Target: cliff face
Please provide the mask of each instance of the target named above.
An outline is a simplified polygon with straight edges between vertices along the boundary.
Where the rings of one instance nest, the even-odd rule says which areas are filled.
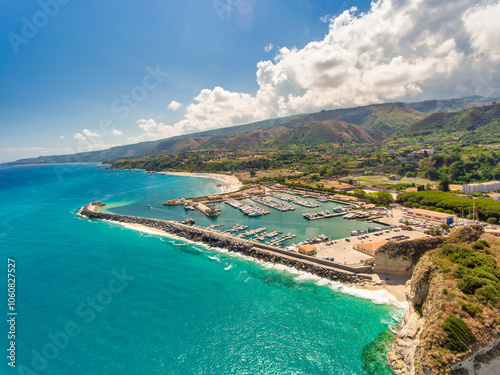
[[[375,263],[374,272],[379,273],[384,273],[402,276],[411,276],[414,268],[421,256],[430,250],[434,249],[440,244],[444,242],[444,237],[431,237],[427,238],[424,238],[399,242],[390,242],[388,243],[378,250],[375,256]]]
[[[454,266],[446,252],[446,244],[457,246],[473,245],[481,237],[482,227],[470,227],[457,228],[446,240],[443,248],[427,251],[420,259],[414,268],[412,278],[406,283],[406,295],[409,306],[401,327],[392,344],[388,359],[397,374],[458,374],[462,375],[475,374],[499,374],[500,370],[495,366],[500,365],[500,341],[499,314],[500,300],[486,301],[473,294],[463,294]],[[471,339],[464,351],[454,350],[444,328],[453,318],[465,326],[461,333],[469,330]],[[487,238],[491,245],[487,251],[478,250],[482,254],[490,254],[494,264],[500,259],[500,241],[492,238]],[[457,247],[459,252],[464,247]]]
[[[424,255],[413,272],[413,277],[406,283],[406,297],[409,305],[409,309],[405,315],[402,326],[393,343],[388,358],[390,362],[395,370],[400,370],[402,374],[420,374],[425,373],[422,367],[422,358],[424,343],[422,340],[422,334],[426,328],[427,318],[433,314],[433,310],[440,307],[439,288],[439,277],[435,270],[431,261],[429,255]]]

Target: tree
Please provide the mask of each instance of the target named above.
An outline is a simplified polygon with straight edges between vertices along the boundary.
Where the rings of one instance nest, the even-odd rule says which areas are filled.
[[[368,194],[368,197],[369,201],[375,204],[380,205],[387,206],[392,203],[394,202],[394,200],[391,194],[387,192],[383,191],[378,191],[380,192],[376,192]]]
[[[360,189],[355,189],[353,193],[355,197],[359,199],[363,199],[366,198],[366,194],[364,190]]]
[[[448,178],[444,178],[439,182],[438,189],[444,192],[448,192],[450,191],[449,182]]]
[[[497,218],[493,217],[489,217],[487,220],[488,223],[491,224],[497,224],[498,222]]]
[[[257,172],[253,169],[250,170],[250,175],[251,177],[255,177],[256,173]]]

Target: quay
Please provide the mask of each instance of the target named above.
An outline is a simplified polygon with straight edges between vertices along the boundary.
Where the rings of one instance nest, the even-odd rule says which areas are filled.
[[[98,212],[100,208],[106,205],[100,202],[91,202],[78,211],[81,216],[91,219],[103,220],[140,225],[161,231],[166,233],[211,246],[223,248],[269,262],[283,264],[301,270],[312,273],[318,276],[338,281],[356,283],[372,280],[372,276],[365,274],[372,271],[372,266],[357,266],[340,264],[298,253],[288,251],[274,246],[262,244],[203,228],[186,225],[179,222],[106,213]]]
[[[304,217],[305,218],[309,220],[318,220],[322,219],[335,217],[342,216],[348,214],[345,212],[341,212],[339,213],[333,213],[325,215],[312,216],[307,216],[303,215]]]

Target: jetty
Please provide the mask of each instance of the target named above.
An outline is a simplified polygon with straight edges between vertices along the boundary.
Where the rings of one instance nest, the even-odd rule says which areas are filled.
[[[330,211],[322,211],[324,212],[310,213],[303,214],[303,217],[309,220],[318,220],[328,218],[336,217],[346,215],[346,212],[342,212],[338,213],[337,212],[331,213],[328,212]]]
[[[357,283],[372,279],[370,275],[365,274],[372,270],[372,266],[363,266],[343,265],[299,253],[291,252],[271,245],[261,244],[216,231],[194,226],[185,225],[177,221],[171,221],[99,212],[99,208],[104,207],[105,203],[97,202],[92,202],[80,209],[79,214],[89,219],[102,220],[139,225],[197,242],[203,243],[210,246],[223,248],[233,252],[238,252],[251,257],[269,262],[282,264],[317,275],[321,277],[343,282]]]

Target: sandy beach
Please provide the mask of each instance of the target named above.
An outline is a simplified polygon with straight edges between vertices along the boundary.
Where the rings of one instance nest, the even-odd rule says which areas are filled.
[[[219,174],[211,173],[201,173],[179,172],[159,172],[157,173],[168,175],[180,176],[193,177],[199,177],[215,179],[222,181],[227,184],[219,186],[220,192],[222,194],[234,192],[239,190],[243,185],[238,178],[232,175]]]

